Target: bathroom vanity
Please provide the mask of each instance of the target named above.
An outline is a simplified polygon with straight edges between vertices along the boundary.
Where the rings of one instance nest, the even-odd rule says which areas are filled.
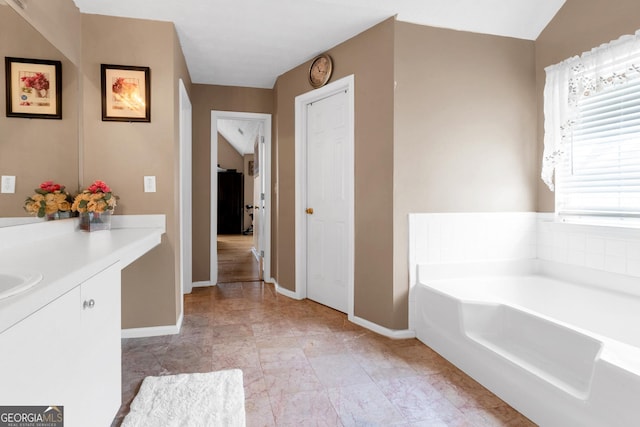
[[[121,270],[159,244],[165,230],[164,215],[140,216],[114,216],[112,230],[87,233],[77,230],[77,219],[0,228],[0,275],[41,279],[20,292],[0,299],[0,402],[1,406],[63,406],[65,426],[109,426],[121,405]]]

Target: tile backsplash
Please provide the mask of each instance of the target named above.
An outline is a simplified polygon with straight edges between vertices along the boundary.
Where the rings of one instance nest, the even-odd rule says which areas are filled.
[[[552,214],[538,214],[537,237],[537,257],[541,259],[636,277],[640,277],[640,229],[560,223],[554,222]]]
[[[525,212],[501,212],[497,213],[437,213],[433,214],[419,213],[409,215],[409,245],[410,283],[415,283],[415,270],[417,265],[529,259],[535,258],[610,272],[640,277],[640,229],[570,224],[555,222],[553,214]]]
[[[409,215],[409,227],[410,231],[409,244],[410,283],[415,283],[416,265],[439,264],[528,259],[536,257],[536,236],[537,214],[528,212],[506,212],[504,213],[436,213],[432,214],[420,213]]]

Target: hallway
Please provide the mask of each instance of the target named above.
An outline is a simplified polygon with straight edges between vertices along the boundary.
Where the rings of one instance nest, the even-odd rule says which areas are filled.
[[[259,264],[252,251],[253,243],[253,235],[217,235],[218,261],[218,283],[247,282],[260,280]]]

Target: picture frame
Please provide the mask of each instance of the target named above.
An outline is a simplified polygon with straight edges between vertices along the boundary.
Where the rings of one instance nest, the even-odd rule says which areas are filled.
[[[150,67],[101,64],[102,121],[150,122]]]
[[[10,57],[5,57],[6,108],[6,116],[23,118],[62,119],[62,68],[61,61]]]

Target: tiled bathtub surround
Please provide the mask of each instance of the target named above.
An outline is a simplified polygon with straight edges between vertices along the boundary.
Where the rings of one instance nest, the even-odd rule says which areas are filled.
[[[410,284],[415,284],[416,265],[445,264],[526,259],[536,258],[536,213],[524,212],[506,213],[440,213],[428,214],[418,213],[409,215],[410,241],[409,261],[410,265]]]
[[[551,214],[538,214],[537,236],[538,242],[537,255],[539,259],[636,277],[640,277],[640,229],[620,228],[614,227],[556,223]]]
[[[640,278],[640,229],[561,223],[555,222],[553,214],[524,212],[502,213],[443,213],[427,214],[419,213],[410,215],[410,284],[416,284],[416,266],[528,259],[538,259]]]

